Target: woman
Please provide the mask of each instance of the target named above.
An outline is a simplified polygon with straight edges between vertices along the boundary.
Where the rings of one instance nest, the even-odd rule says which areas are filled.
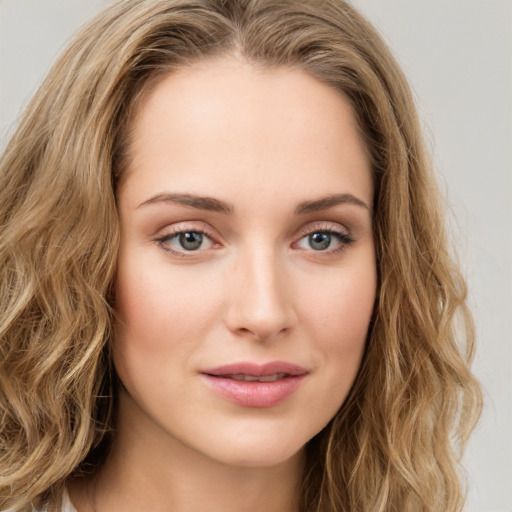
[[[78,510],[104,510],[459,511],[464,501],[457,468],[460,453],[479,413],[479,388],[468,367],[473,351],[473,330],[465,302],[465,284],[448,253],[438,200],[411,95],[403,75],[375,30],[344,1],[178,0],[120,0],[87,25],[56,64],[29,107],[2,159],[0,179],[2,311],[0,507],[15,510]]]

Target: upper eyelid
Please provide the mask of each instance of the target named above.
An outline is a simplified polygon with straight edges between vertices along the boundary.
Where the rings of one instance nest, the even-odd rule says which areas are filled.
[[[298,230],[296,236],[306,236],[317,231],[326,231],[339,232],[345,235],[349,235],[350,231],[348,228],[337,222],[327,221],[319,221],[310,223]]]
[[[204,234],[212,239],[216,237],[212,229],[205,227],[204,222],[200,221],[183,221],[168,225],[160,229],[156,235],[156,237],[169,237],[178,234],[186,232],[196,232]],[[199,226],[197,224],[198,222],[202,225]]]

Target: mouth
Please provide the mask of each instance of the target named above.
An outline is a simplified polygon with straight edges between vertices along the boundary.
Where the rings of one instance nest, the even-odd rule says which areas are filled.
[[[210,375],[213,377],[218,377],[232,379],[237,381],[248,382],[274,382],[285,378],[289,376],[289,374],[283,373],[275,373],[277,374],[262,376],[258,376],[243,374],[214,375]]]
[[[265,364],[258,364],[250,362],[240,362],[202,370],[201,373],[217,377],[231,378],[235,380],[250,380],[267,379],[270,381],[281,379],[290,376],[300,376],[309,373],[306,369],[298,365],[282,361],[273,361]]]
[[[251,363],[237,363],[204,370],[200,372],[209,387],[218,395],[224,399],[243,407],[262,408],[273,407],[286,400],[299,388],[304,378],[308,375],[308,371],[300,366],[284,362],[277,361],[262,365],[258,365]]]

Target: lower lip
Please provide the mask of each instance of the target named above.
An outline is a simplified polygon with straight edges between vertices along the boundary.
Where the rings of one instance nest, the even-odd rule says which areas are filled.
[[[223,377],[219,377],[203,374],[204,378],[210,387],[216,392],[224,398],[243,407],[262,408],[266,408],[274,406],[284,401],[297,390],[306,375],[291,376],[271,382],[247,381],[239,381],[232,379]]]

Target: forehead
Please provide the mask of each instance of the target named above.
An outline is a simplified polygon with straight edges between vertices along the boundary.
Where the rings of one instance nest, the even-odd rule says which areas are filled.
[[[317,195],[333,192],[332,188],[352,188],[368,200],[372,194],[372,181],[368,156],[353,111],[347,99],[338,91],[320,82],[302,70],[295,68],[262,68],[234,57],[203,61],[171,73],[159,82],[143,99],[132,122],[131,131],[130,163],[123,183],[136,182],[137,195],[149,194],[159,187],[171,187],[180,191],[208,187],[207,193],[222,197],[229,187],[237,187],[239,191],[250,190],[251,194],[284,192],[301,183],[304,190]]]

